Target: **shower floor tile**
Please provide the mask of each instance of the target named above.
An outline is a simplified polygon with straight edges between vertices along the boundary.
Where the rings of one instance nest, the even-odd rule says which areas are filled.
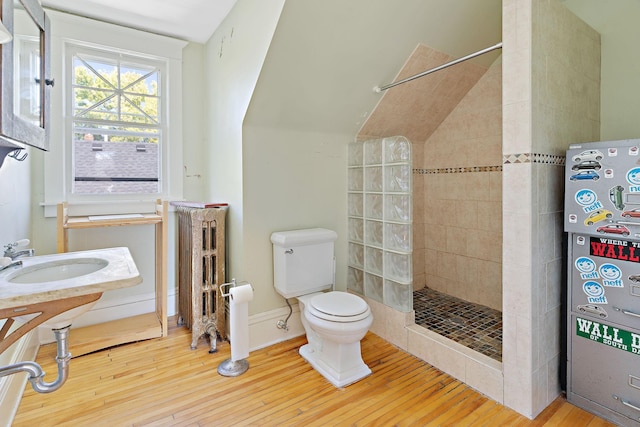
[[[415,323],[478,352],[498,361],[502,361],[502,313],[497,310],[481,305],[468,302],[425,287],[413,293],[413,300],[415,315]]]

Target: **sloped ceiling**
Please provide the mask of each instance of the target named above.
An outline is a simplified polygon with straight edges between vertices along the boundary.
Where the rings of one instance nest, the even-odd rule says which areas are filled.
[[[493,45],[501,41],[502,0],[351,0],[347,2],[340,0],[289,0],[285,4],[245,120],[245,125],[259,126],[355,135],[383,95],[373,91],[373,87],[392,82],[419,43],[457,58]],[[499,50],[474,59],[478,63],[488,67],[501,54]]]

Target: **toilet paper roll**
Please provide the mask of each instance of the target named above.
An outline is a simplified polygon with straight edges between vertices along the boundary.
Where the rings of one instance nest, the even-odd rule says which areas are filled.
[[[231,300],[229,301],[233,304],[237,304],[251,301],[253,298],[253,287],[249,284],[245,284],[243,285],[237,286],[230,288],[230,294]]]
[[[253,287],[249,284],[237,286],[230,289],[230,331],[231,361],[238,361],[247,358],[249,354],[249,339],[248,316],[248,302],[253,299]]]

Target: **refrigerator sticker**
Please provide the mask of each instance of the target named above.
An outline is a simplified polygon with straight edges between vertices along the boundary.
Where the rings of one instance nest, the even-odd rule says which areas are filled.
[[[617,156],[618,152],[618,149],[613,147],[608,149],[608,156],[611,157]]]
[[[630,192],[640,192],[640,167],[635,167],[627,172],[626,178],[629,184],[630,184],[629,189]]]
[[[575,264],[576,268],[580,271],[580,275],[581,279],[585,280],[592,279],[598,279],[599,277],[598,273],[596,270],[596,266],[595,262],[591,259],[587,257],[580,257],[575,260]]]
[[[597,196],[595,192],[589,189],[582,189],[575,193],[575,199],[578,204],[582,206],[585,213],[589,213],[602,208],[603,206],[601,202],[597,200]]]
[[[633,332],[600,323],[590,320],[576,317],[576,335],[608,346],[636,354],[640,354],[640,335]]]
[[[590,237],[590,255],[611,259],[640,263],[640,242],[633,242],[621,240],[594,237]]]
[[[632,156],[637,156],[639,151],[638,147],[636,146],[631,146],[633,147],[629,147],[629,151],[628,154]]]
[[[602,277],[602,285],[606,287],[616,287],[623,288],[622,273],[620,268],[613,264],[609,263],[604,263],[599,268],[599,272]]]
[[[587,295],[587,299],[588,303],[593,304],[608,304],[605,294],[605,291],[603,287],[600,283],[592,281],[588,281],[583,284],[583,292]]]

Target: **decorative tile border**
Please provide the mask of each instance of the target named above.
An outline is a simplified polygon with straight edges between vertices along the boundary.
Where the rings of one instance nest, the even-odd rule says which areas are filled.
[[[422,168],[415,168],[412,170],[413,174],[421,175],[432,174],[460,173],[479,172],[501,172],[504,164],[523,164],[527,163],[546,164],[560,166],[564,166],[566,161],[565,156],[561,156],[537,153],[522,153],[518,154],[503,155],[503,165],[491,166],[458,167],[448,168],[436,168],[432,169]]]
[[[503,156],[503,164],[533,163],[542,164],[548,164],[552,165],[565,166],[565,156],[552,155],[548,154],[534,153],[521,153],[519,154],[511,154]]]
[[[425,169],[413,169],[413,174],[435,174],[458,173],[481,172],[498,172],[502,171],[502,165],[496,166],[486,166],[464,167],[447,168]]]

